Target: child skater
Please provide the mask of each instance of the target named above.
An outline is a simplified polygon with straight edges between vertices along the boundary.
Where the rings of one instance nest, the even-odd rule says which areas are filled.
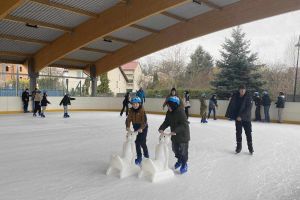
[[[137,158],[135,160],[136,165],[140,165],[142,161],[142,156],[141,147],[143,150],[144,156],[145,158],[149,158],[149,156],[148,149],[146,144],[146,140],[148,129],[147,119],[145,111],[142,105],[142,100],[138,97],[134,97],[131,101],[132,106],[133,107],[129,109],[129,112],[126,121],[126,130],[129,131],[130,129],[130,123],[132,123],[134,131],[137,131],[138,133],[135,143],[136,145]]]
[[[64,118],[66,118],[70,117],[68,113],[68,105],[71,105],[71,100],[75,100],[75,98],[72,98],[68,95],[70,94],[65,94],[59,105],[61,106],[62,104],[64,108]]]
[[[172,136],[171,138],[172,142],[172,149],[177,159],[177,161],[175,164],[174,168],[177,169],[180,167],[180,173],[182,174],[187,172],[188,168],[187,162],[188,160],[188,149],[190,137],[189,123],[188,123],[186,115],[184,110],[180,105],[180,100],[177,96],[173,96],[168,98],[167,102],[168,110],[164,121],[160,127],[159,130],[160,133],[163,133],[166,128],[170,126],[171,131],[173,135]]]
[[[200,100],[200,105],[201,103],[200,107],[200,111],[201,123],[208,123],[207,119],[206,118],[207,114],[207,110],[206,95],[204,94],[202,94]]]
[[[41,117],[45,118],[45,117],[44,113],[48,104],[52,104],[47,100],[47,94],[45,91],[43,94],[43,97],[41,101],[42,110],[41,111]]]

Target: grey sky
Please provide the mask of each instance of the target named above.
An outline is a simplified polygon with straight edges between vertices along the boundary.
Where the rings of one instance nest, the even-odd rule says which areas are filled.
[[[246,39],[251,41],[251,45],[250,47],[251,51],[258,53],[259,61],[261,63],[273,64],[274,63],[285,63],[289,65],[294,65],[294,59],[295,60],[291,54],[295,55],[296,49],[294,46],[300,34],[300,11],[296,11],[264,19],[241,25],[242,29],[246,34]],[[225,37],[230,38],[232,30],[232,27],[224,30],[190,40],[179,45],[186,53],[185,57],[187,62],[189,61],[189,55],[194,52],[198,45],[200,45],[214,57],[214,59],[220,59],[220,55],[219,51],[221,48],[221,44],[225,42]],[[149,55],[140,59],[143,62],[150,58],[155,59],[161,59],[160,55],[174,47],[171,47],[166,49]]]

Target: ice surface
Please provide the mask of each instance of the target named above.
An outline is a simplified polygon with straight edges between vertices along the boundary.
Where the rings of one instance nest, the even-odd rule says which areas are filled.
[[[249,155],[244,140],[242,153],[234,155],[235,141],[235,132],[234,123],[226,120],[210,120],[208,124],[200,124],[200,118],[190,118],[191,138],[189,153],[189,172],[180,176],[177,172],[174,179],[153,184],[146,180],[135,177],[120,179],[115,176],[106,176],[105,173],[112,154],[120,154],[126,131],[124,122],[125,118],[119,117],[119,113],[109,112],[73,112],[70,119],[62,119],[62,113],[46,113],[46,119],[34,118],[30,114],[8,115],[0,115],[0,200],[7,200],[79,200],[146,199],[166,199],[174,200],[179,199],[196,200],[252,200],[259,199],[263,200],[276,199],[284,200],[291,199],[300,199],[300,126],[296,125],[275,124],[253,123],[254,156]],[[147,142],[151,158],[154,158],[154,151],[158,136],[157,129],[165,117],[158,115],[148,115],[149,125],[148,140]],[[171,151],[170,165],[176,163]]]

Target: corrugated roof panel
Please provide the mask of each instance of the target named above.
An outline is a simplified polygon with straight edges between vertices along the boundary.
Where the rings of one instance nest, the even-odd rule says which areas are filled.
[[[97,40],[87,45],[86,47],[98,49],[107,51],[111,51],[112,52],[117,50],[127,45],[128,44],[116,41],[108,42],[102,40],[104,39],[101,39]]]
[[[0,38],[0,51],[6,51],[17,52],[31,54],[35,53],[43,47],[44,45],[39,44],[27,43],[16,41],[7,40],[3,39]]]
[[[157,14],[157,15],[152,16],[145,19],[141,21],[136,23],[137,24],[141,26],[144,26],[153,29],[157,30],[161,30],[173,25],[179,22],[181,22],[177,20],[166,16],[165,16],[161,14]]]
[[[223,7],[228,5],[239,1],[240,0],[210,0],[211,2],[219,6]]]
[[[123,28],[117,31],[112,32],[110,35],[114,37],[117,37],[123,39],[134,41],[136,41],[151,34],[150,32],[144,31],[136,28],[130,27],[125,27],[127,28]]]
[[[97,13],[103,12],[103,11],[112,7],[118,3],[120,1],[118,0],[84,0],[86,1],[78,0],[49,0],[56,3],[64,4],[73,7],[88,11],[90,12]]]
[[[46,41],[52,41],[54,40],[63,34],[65,33],[62,31],[51,29],[44,28],[42,27],[34,28],[26,26],[24,23],[14,22],[13,21],[1,20],[0,23],[0,34],[4,34],[17,36]]]
[[[71,53],[66,56],[65,57],[65,58],[76,59],[88,61],[91,61],[92,62],[97,60],[105,56],[106,54],[103,53],[93,52],[82,50],[79,50],[75,51]]]
[[[175,15],[182,17],[186,19],[189,19],[194,17],[198,15],[200,15],[213,9],[213,8],[210,7],[203,3],[200,4],[192,2],[190,2],[185,4],[184,4],[180,6],[167,10],[167,12],[169,12]]]
[[[58,25],[71,28],[75,27],[87,20],[89,19],[89,17],[73,13],[74,12],[68,12],[61,9],[55,8],[41,4],[32,2],[29,1],[22,6],[18,8],[10,14],[13,16],[25,18],[44,22]]]
[[[81,67],[85,67],[86,65],[87,64],[80,63],[76,63],[68,61],[63,60],[59,60],[53,63],[54,64],[69,66]]]

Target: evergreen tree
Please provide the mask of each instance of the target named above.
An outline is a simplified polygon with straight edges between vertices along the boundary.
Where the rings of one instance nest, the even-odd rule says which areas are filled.
[[[221,60],[217,61],[217,65],[220,69],[220,72],[216,76],[214,81],[212,81],[212,84],[215,88],[217,94],[221,97],[228,97],[232,92],[236,91],[240,84],[245,84],[248,90],[253,91],[259,91],[264,84],[262,80],[261,75],[259,72],[259,66],[254,64],[257,59],[257,53],[251,53],[249,49],[250,45],[250,41],[245,40],[245,33],[243,33],[241,28],[237,27],[236,29],[233,29],[232,35],[232,39],[225,39],[225,42],[222,46],[221,54],[222,58]]]
[[[190,57],[191,58],[191,62],[188,64],[187,69],[187,73],[197,73],[197,72],[205,70],[210,69],[213,67],[213,60],[211,55],[207,52],[203,50],[202,46],[198,46],[198,47],[195,51]]]
[[[100,80],[101,84],[97,87],[97,93],[109,93],[111,92],[109,88],[109,80],[107,76],[107,73],[102,74],[100,76]]]
[[[210,80],[209,77],[210,72],[213,66],[213,59],[211,55],[202,48],[202,46],[198,46],[198,47],[195,51],[190,57],[191,60],[187,67],[185,75],[185,87],[190,88],[208,88]]]

